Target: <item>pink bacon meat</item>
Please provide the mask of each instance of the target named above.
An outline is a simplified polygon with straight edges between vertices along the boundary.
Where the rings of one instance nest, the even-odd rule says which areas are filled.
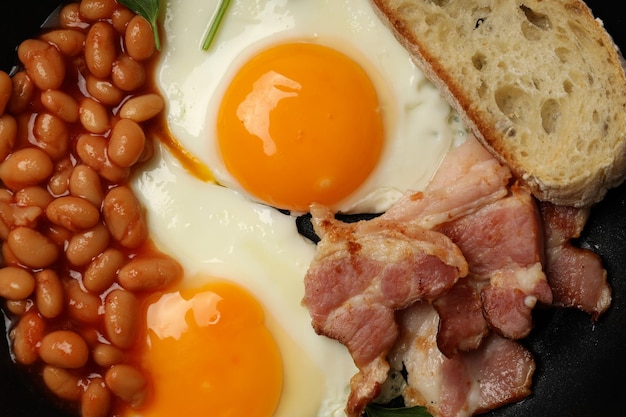
[[[384,214],[371,220],[349,223],[336,220],[332,211],[315,203],[311,208],[313,226],[320,239],[316,256],[305,276],[305,295],[302,303],[308,308],[315,332],[338,340],[348,348],[359,371],[351,380],[351,392],[345,412],[348,417],[359,417],[368,403],[376,398],[391,369],[408,371],[408,384],[403,395],[408,404],[428,404],[434,413],[446,417],[462,417],[484,412],[528,395],[535,366],[532,355],[514,340],[527,336],[532,327],[532,311],[536,304],[578,307],[596,317],[604,312],[610,303],[610,291],[600,259],[590,251],[574,247],[569,240],[578,236],[586,220],[584,211],[541,204],[539,209],[533,197],[514,183],[509,169],[498,162],[471,136],[467,141],[447,154],[434,178],[424,192],[408,193]]]
[[[610,287],[607,282],[606,271],[599,256],[590,250],[573,246],[570,240],[579,237],[589,216],[589,209],[558,206],[548,203],[539,203],[545,226],[546,256],[546,273],[554,294],[554,304],[558,306],[577,308],[592,315],[594,321],[609,308],[612,297]]]
[[[513,186],[509,195],[453,222],[446,223],[438,228],[458,245],[469,263],[471,284],[465,284],[475,292],[479,292],[483,315],[490,328],[511,339],[526,337],[532,328],[532,311],[537,302],[547,305],[552,303],[552,292],[542,268],[543,254],[543,235],[540,216],[533,198],[528,192]],[[485,335],[485,329],[478,326],[481,319],[475,311],[477,307],[469,310],[464,319],[449,320],[452,310],[460,310],[454,316],[464,313],[457,302],[458,297],[453,290],[436,301],[435,305],[442,319],[442,327],[439,337],[440,349],[448,356],[454,355],[458,349],[467,350],[462,339],[455,343],[445,339],[448,334],[458,338],[458,328],[475,328]],[[477,348],[476,340],[480,334],[475,334],[470,348]]]
[[[427,192],[408,195],[386,213],[372,220],[346,224],[335,220],[331,211],[315,204],[311,208],[313,225],[320,239],[316,256],[305,276],[305,293],[303,304],[309,309],[316,332],[338,340],[348,347],[360,372],[351,380],[351,393],[346,410],[347,416],[359,416],[367,404],[378,395],[381,384],[385,381],[389,367],[385,358],[398,335],[393,311],[406,307],[419,300],[431,300],[444,293],[469,271],[460,249],[444,234],[431,230],[435,226],[475,211],[485,204],[502,198],[507,193],[506,186],[511,176],[510,171],[496,161],[475,141],[469,140],[446,156],[443,165],[451,169],[440,169],[438,175],[447,178],[433,181]]]
[[[427,302],[419,302],[400,312],[398,316],[400,336],[389,355],[389,361],[395,369],[406,368],[408,384],[403,395],[407,405],[425,405],[433,415],[444,417],[468,417],[526,397],[530,392],[535,365],[532,355],[516,341],[510,340],[493,333],[484,340],[479,349],[458,354],[451,358],[446,357],[437,348],[437,336],[439,317],[433,307]]]
[[[351,381],[352,391],[347,408],[347,415],[358,416],[369,402],[378,395],[380,385],[386,380],[389,367],[385,357],[397,338],[397,329],[394,312],[422,299],[432,299],[442,294],[467,272],[467,264],[460,250],[445,235],[410,224],[401,225],[379,221],[345,223],[335,220],[331,211],[314,205],[312,211],[316,233],[321,237],[316,258],[311,265],[305,278],[305,296],[303,302],[310,312],[314,329],[319,333],[338,340],[347,346],[360,372]]]

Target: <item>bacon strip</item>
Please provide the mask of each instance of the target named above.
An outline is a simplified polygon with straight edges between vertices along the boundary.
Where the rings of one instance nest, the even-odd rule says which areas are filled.
[[[543,249],[543,236],[539,214],[534,200],[528,192],[513,185],[510,195],[485,206],[473,213],[443,225],[438,228],[458,245],[468,261],[472,278],[486,281],[480,290],[483,313],[490,327],[505,337],[517,339],[527,336],[532,328],[532,311],[537,302],[549,305],[552,301],[552,292],[542,269]],[[439,345],[448,356],[456,352],[450,341],[440,340]],[[443,300],[435,305],[442,315],[442,323],[445,330],[450,321],[440,307],[447,302]],[[476,327],[475,313],[470,311],[465,321],[466,325]],[[447,329],[447,332],[440,334],[440,339],[454,333],[454,329]],[[463,326],[457,319],[456,328]],[[480,335],[475,333],[474,338]]]
[[[437,344],[439,349],[446,357],[450,358],[462,351],[470,351],[478,348],[484,338],[489,332],[489,325],[483,313],[483,303],[481,297],[481,288],[485,283],[474,279],[470,276],[457,282],[450,291],[435,300],[433,304],[440,318],[439,328],[437,336]]]
[[[577,247],[572,244],[571,240],[579,237],[589,216],[589,209],[559,206],[548,203],[541,203],[539,207],[543,218],[546,243],[546,273],[554,295],[554,305],[564,307],[574,307],[591,314],[593,319],[597,320],[609,307],[612,299],[611,289],[607,281],[607,275],[599,256],[590,250]]]
[[[425,405],[441,417],[462,417],[484,412],[528,395],[535,364],[531,354],[514,340],[527,336],[532,327],[532,310],[538,304],[574,305],[597,316],[607,308],[611,296],[600,260],[592,252],[573,247],[569,240],[579,235],[586,220],[582,212],[541,205],[541,212],[531,194],[511,184],[511,172],[494,158],[472,137],[448,154],[425,192],[408,193],[387,212],[371,220],[354,223],[339,222],[328,208],[315,204],[311,206],[312,224],[320,239],[316,256],[306,275],[303,303],[308,309],[316,332],[338,340],[348,348],[359,371],[351,380],[351,392],[346,409],[347,417],[358,417],[379,392],[392,367],[395,373],[406,367],[408,373],[407,387],[403,395],[407,403]]]
[[[468,273],[467,264],[460,250],[444,234],[422,228],[413,224],[399,225],[376,219],[367,222],[345,223],[335,220],[332,211],[314,204],[311,209],[315,231],[321,238],[316,256],[305,277],[305,294],[303,302],[311,314],[313,328],[319,333],[338,340],[347,346],[360,372],[351,381],[352,391],[346,411],[349,416],[359,416],[369,402],[378,395],[381,384],[386,380],[389,367],[385,358],[397,337],[397,328],[393,312],[422,299],[430,300],[440,295],[451,287],[459,277]]]
[[[487,337],[479,349],[457,355],[448,359],[437,349],[436,342],[439,318],[433,307],[425,302],[415,304],[399,313],[400,335],[398,341],[390,353],[389,360],[394,369],[406,369],[408,384],[403,395],[408,406],[423,405],[427,407],[431,414],[443,417],[467,417],[516,401],[529,395],[534,371],[536,367],[532,354],[517,342],[492,334]]]
[[[501,164],[471,136],[464,143],[447,154],[444,159],[436,174],[424,192],[408,193],[404,196],[385,213],[381,216],[388,221],[394,221],[400,223],[410,223],[415,222],[424,228],[432,229],[442,224],[472,213],[485,205],[498,200],[507,195],[507,186],[511,178],[511,173],[509,169]]]

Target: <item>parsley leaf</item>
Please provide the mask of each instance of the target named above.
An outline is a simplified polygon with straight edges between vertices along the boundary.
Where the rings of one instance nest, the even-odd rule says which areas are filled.
[[[212,21],[204,40],[202,47],[203,50],[207,51],[210,47],[214,39],[223,19],[230,4],[231,0],[221,0],[214,18]]]
[[[426,408],[421,406],[397,408],[389,408],[374,404],[370,404],[366,407],[365,414],[368,417],[432,417],[432,415],[428,412]]]
[[[159,0],[117,0],[123,5],[146,19],[151,25],[155,41],[155,46],[158,51],[161,47],[158,29],[158,19],[160,7]]]

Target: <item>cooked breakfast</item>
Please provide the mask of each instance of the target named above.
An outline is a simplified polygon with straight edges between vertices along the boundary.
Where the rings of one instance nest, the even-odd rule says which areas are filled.
[[[522,341],[532,332],[534,309],[575,308],[600,321],[611,304],[612,291],[599,255],[576,245],[594,204],[626,177],[626,78],[613,42],[582,1],[470,2],[404,0],[306,1],[142,1],[86,0],[60,5],[55,23],[17,46],[18,63],[11,73],[0,72],[0,289],[12,360],[70,414],[82,417],[239,416],[355,416],[400,405],[415,416],[466,417],[486,412],[530,396],[537,360]],[[310,220],[314,234],[298,227]]]

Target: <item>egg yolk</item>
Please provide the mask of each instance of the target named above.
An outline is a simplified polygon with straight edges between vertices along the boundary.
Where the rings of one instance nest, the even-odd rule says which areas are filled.
[[[312,202],[333,205],[349,195],[367,178],[377,164],[383,145],[383,123],[376,91],[366,72],[354,61],[334,49],[311,43],[292,43],[278,45],[262,52],[246,63],[237,73],[225,92],[219,111],[217,126],[218,143],[226,168],[246,191],[266,203],[279,208],[297,211],[306,211]]]
[[[153,395],[143,408],[134,411],[142,417],[170,417],[174,416],[199,417],[207,416],[220,417],[244,416],[249,417],[268,417],[272,415],[278,403],[282,389],[283,371],[278,347],[264,323],[264,315],[261,306],[249,293],[234,284],[219,281],[199,290],[166,293],[150,298],[147,311],[145,343],[140,354],[142,367],[149,372]]]

